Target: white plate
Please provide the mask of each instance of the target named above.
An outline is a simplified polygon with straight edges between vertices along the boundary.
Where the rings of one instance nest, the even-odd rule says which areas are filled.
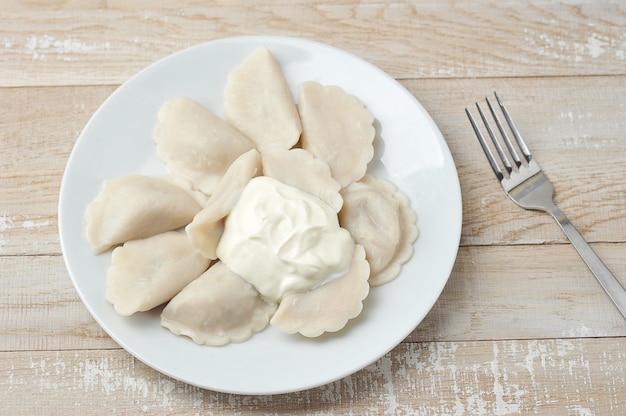
[[[272,394],[297,391],[319,386],[352,374],[377,360],[392,349],[414,330],[435,303],[447,281],[457,254],[462,216],[460,188],[454,163],[441,133],[419,102],[395,80],[376,67],[348,53],[326,45],[299,39],[279,37],[237,37],[209,42],[184,50],[151,65],[126,82],[107,99],[89,121],[72,151],[62,182],[59,206],[60,241],[67,268],[78,293],[87,308],[104,330],[127,351],[151,367],[174,378],[200,387],[223,392],[247,394]],[[376,117],[377,136],[375,160],[369,165],[371,173],[391,180],[408,194],[417,213],[420,235],[415,245],[415,253],[396,280],[371,291],[362,314],[339,333],[310,339],[295,335],[285,335],[270,327],[246,342],[217,348],[197,345],[188,338],[176,336],[159,326],[159,310],[127,317],[118,316],[105,299],[105,278],[111,252],[97,256],[91,253],[84,237],[84,210],[101,188],[103,180],[130,173],[163,174],[164,169],[157,159],[152,134],[158,109],[165,100],[182,95],[190,96],[221,116],[223,90],[228,73],[260,45],[265,45],[273,52],[295,96],[299,82],[308,80],[337,85],[361,99]]]

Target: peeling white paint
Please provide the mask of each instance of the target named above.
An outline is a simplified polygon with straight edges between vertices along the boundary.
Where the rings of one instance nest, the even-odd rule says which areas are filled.
[[[396,400],[396,395],[394,391],[394,375],[392,369],[392,363],[390,358],[388,355],[383,357],[380,361],[380,365],[379,367],[382,373],[384,381],[383,386],[387,393],[386,397],[387,401],[387,404],[385,408],[385,414],[395,415],[397,410],[398,404]]]
[[[559,115],[559,119],[564,120],[574,121],[574,116],[572,111],[563,112],[563,110]]]
[[[6,212],[4,212],[0,218],[0,236],[4,236],[2,234],[7,231],[11,230],[14,226],[14,221],[12,218],[8,216]],[[4,239],[0,239],[0,251],[9,243],[8,240]]]
[[[508,383],[508,376],[500,368],[499,349],[498,345],[495,341],[493,344],[493,349],[494,359],[490,362],[493,379],[493,390],[495,394],[495,401],[493,410],[493,414],[497,416],[501,416],[513,414],[520,414],[522,409],[520,399],[525,393],[525,391],[510,383]],[[516,391],[512,389],[516,387]]]
[[[83,42],[78,39],[69,37],[58,39],[50,35],[32,35],[25,41],[24,45],[25,53],[30,54],[33,60],[39,60],[43,61],[47,60],[48,55],[53,55],[57,59],[68,61],[72,61],[71,54],[92,52],[102,50],[109,50],[111,46],[110,42],[90,43]]]
[[[596,58],[600,56],[605,53],[606,49],[610,47],[610,38],[603,36],[594,33],[587,38],[587,42],[584,46],[588,51],[589,55],[593,58]]]
[[[443,75],[451,77],[454,76],[455,72],[455,69],[452,67],[448,68],[439,68],[437,71],[437,75]]]
[[[589,59],[596,59],[601,57],[610,52],[612,52],[617,59],[624,60],[626,53],[626,34],[621,34],[613,37],[595,32],[590,33],[583,41],[571,41],[556,37],[552,34],[543,32],[537,32],[528,28],[523,28],[525,43],[533,48],[534,52],[542,56],[576,63],[583,62]]]
[[[61,352],[31,356],[16,369],[12,363],[5,369],[0,391],[13,395],[27,390],[42,395],[61,395],[73,398],[73,406],[85,406],[88,402],[77,397],[99,397],[103,400],[131,402],[135,413],[169,413],[183,407],[190,414],[222,415],[227,408],[236,413],[248,409],[272,416],[296,407],[310,415],[331,416],[337,412],[352,414],[349,409],[356,404],[354,414],[441,414],[459,416],[504,416],[536,413],[542,410],[567,409],[570,415],[595,415],[599,407],[590,393],[604,388],[598,377],[622,383],[624,379],[623,349],[616,346],[599,356],[577,340],[554,339],[466,342],[430,342],[405,345],[358,373],[316,389],[292,394],[286,403],[271,396],[222,395],[178,382],[160,374],[135,367],[135,361],[124,356],[106,355],[93,357],[75,353],[71,356]]]
[[[538,341],[530,341],[528,344],[528,351],[526,356],[524,360],[525,364],[523,367],[527,370],[530,376],[531,380],[534,384],[535,376],[535,369],[534,371],[535,360],[541,356],[538,346]]]
[[[37,221],[29,220],[25,220],[27,221],[23,221],[22,226],[23,228],[28,229],[35,229],[49,226],[51,221],[47,220]]]
[[[14,221],[11,217],[7,216],[7,215],[6,211],[1,217],[0,215],[0,232],[3,232],[9,230],[13,228]]]
[[[561,335],[564,337],[572,338],[573,337],[588,337],[599,336],[594,329],[588,327],[582,322],[578,328],[572,326],[568,328],[564,329]],[[594,147],[599,147],[599,144]]]
[[[576,405],[571,405],[566,407],[570,410],[571,410],[572,414],[578,416],[595,416],[596,414],[593,410],[587,407],[585,407],[579,404],[574,404]]]

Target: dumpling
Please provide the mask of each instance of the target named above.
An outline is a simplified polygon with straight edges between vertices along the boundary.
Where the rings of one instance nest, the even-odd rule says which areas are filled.
[[[308,81],[300,84],[298,106],[303,130],[301,138],[302,148],[311,152],[314,156],[327,162],[333,176],[343,188],[360,179],[365,175],[368,163],[372,160],[374,153],[373,142],[375,135],[374,118],[371,112],[365,108],[360,100],[336,86],[324,86],[314,81]]]
[[[314,195],[332,207],[337,212],[342,208],[343,200],[339,192],[341,186],[331,175],[330,169],[327,163],[320,159],[315,158],[311,153],[306,150],[298,148],[289,150],[280,148],[274,148],[263,153],[262,157],[264,175],[272,177],[282,182]]]
[[[144,239],[128,241],[123,246],[115,248],[112,254],[112,262],[107,274],[106,298],[114,307],[117,313],[126,316],[136,312],[149,310],[168,301],[193,280],[199,276],[208,268],[210,261],[199,254],[195,248],[191,245],[184,234],[176,231],[171,231]]]
[[[341,226],[348,229],[357,243],[363,245],[371,269],[370,284],[374,286],[380,285],[393,279],[399,274],[401,267],[411,256],[413,251],[413,243],[417,237],[416,214],[411,208],[409,199],[391,183],[383,179],[379,179],[366,175],[361,181],[353,184],[342,190],[344,204],[339,216]]]
[[[208,195],[212,194],[219,181],[233,161],[242,154],[255,147],[253,143],[239,131],[221,119],[202,105],[187,97],[180,97],[165,102],[158,113],[158,121],[154,133],[154,139],[157,145],[157,152],[161,160],[166,166],[167,171],[172,177],[190,184],[193,189],[197,189]]]
[[[281,70],[268,48],[262,46],[257,49],[229,74],[224,95],[224,113],[226,120],[242,132],[253,141],[262,153],[269,146],[277,146],[288,149],[292,147],[299,139],[302,127],[292,94]]]
[[[191,243],[206,257],[213,260],[217,258],[216,248],[224,229],[223,219],[231,210],[245,185],[254,177],[262,172],[261,157],[257,149],[252,149],[238,157],[228,169],[204,208],[196,214],[193,220],[186,228],[187,235]]]
[[[353,319],[361,313],[363,307],[362,302],[369,293],[369,266],[365,258],[364,248],[357,244],[354,249],[352,260],[347,272],[331,281],[323,285],[305,292],[298,293],[294,292],[286,294],[282,299],[275,314],[270,321],[271,325],[286,333],[291,334],[298,332],[307,337],[316,337],[326,332],[335,332],[340,330],[347,324],[348,320]]]
[[[86,239],[96,254],[102,252],[113,246],[135,239],[145,238],[160,233],[173,230],[188,224],[202,207],[189,193],[176,185],[164,179],[139,175],[130,175],[112,179],[105,181],[101,191],[88,207],[86,211]]]
[[[256,290],[242,278],[235,274],[223,263],[218,261],[197,279],[192,282],[170,301],[161,313],[161,324],[175,334],[188,336],[197,343],[213,346],[219,346],[234,342],[242,342],[250,338],[254,334],[265,328],[276,309],[276,305],[262,299]]]

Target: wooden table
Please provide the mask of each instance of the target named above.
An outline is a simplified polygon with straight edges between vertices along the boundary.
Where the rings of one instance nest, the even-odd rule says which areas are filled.
[[[536,156],[557,187],[556,200],[622,282],[626,282],[626,56],[626,10],[623,0],[470,2],[453,0],[400,2],[360,1],[152,1],[32,1],[4,0],[0,14],[0,278],[0,413],[7,415],[57,414],[102,414],[106,409],[121,414],[383,414],[508,415],[513,414],[626,415],[626,324],[552,219],[548,215],[521,210],[503,194],[482,154],[462,109],[496,89],[505,100]],[[198,389],[159,374],[124,351],[95,323],[75,292],[62,260],[57,227],[57,202],[63,170],[78,135],[91,115],[114,89],[145,66],[180,49],[216,38],[256,34],[286,35],[316,40],[342,48],[373,63],[395,77],[419,99],[441,128],[455,160],[463,193],[464,217],[461,244],[454,270],[442,295],[422,324],[402,343],[376,363],[340,381],[307,391],[275,396],[237,396]]]

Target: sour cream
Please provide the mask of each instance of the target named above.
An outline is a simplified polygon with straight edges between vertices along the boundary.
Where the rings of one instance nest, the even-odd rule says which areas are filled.
[[[237,274],[246,280],[268,299],[278,302],[286,293],[305,291],[319,286],[347,269],[353,253],[354,242],[349,232],[339,226],[337,214],[331,207],[316,197],[270,177],[261,176],[253,179],[246,186],[225,222],[224,232],[217,247],[217,256]]]

